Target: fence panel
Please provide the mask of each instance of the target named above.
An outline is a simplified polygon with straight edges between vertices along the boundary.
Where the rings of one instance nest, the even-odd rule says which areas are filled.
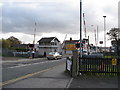
[[[80,65],[79,63],[80,67],[79,65],[80,69],[80,71],[79,69],[80,73],[101,73],[107,75],[105,74],[110,74],[117,75],[119,72],[119,66],[118,68],[119,64],[120,58],[115,59],[113,58],[88,58],[82,57],[84,58],[80,58]]]

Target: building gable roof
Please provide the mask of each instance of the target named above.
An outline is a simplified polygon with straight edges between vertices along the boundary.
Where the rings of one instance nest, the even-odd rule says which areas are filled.
[[[42,43],[49,43],[54,39],[56,39],[59,43],[60,41],[55,37],[44,37],[46,38],[42,38],[37,42]]]

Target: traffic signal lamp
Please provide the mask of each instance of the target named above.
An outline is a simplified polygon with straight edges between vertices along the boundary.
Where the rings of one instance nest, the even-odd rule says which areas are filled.
[[[80,48],[80,43],[77,43],[75,44],[76,48]]]
[[[77,43],[75,44],[76,48],[80,48],[80,43]],[[81,44],[82,46],[83,49],[83,43]]]
[[[81,42],[85,44],[85,40],[84,40]]]

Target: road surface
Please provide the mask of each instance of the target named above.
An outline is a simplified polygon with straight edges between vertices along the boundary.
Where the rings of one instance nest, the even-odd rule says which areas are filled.
[[[32,76],[45,71],[46,70],[48,70],[52,68],[52,67],[56,67],[60,65],[65,63],[65,58],[56,60],[48,60],[44,58],[42,59],[41,59],[29,60],[31,59],[22,61],[18,60],[20,61],[15,61],[3,62],[2,69],[2,77],[3,87],[7,85],[12,83],[13,81],[14,79],[15,81],[14,82],[27,78],[30,76]],[[16,80],[17,78],[19,80]],[[29,76],[26,76],[27,75]]]

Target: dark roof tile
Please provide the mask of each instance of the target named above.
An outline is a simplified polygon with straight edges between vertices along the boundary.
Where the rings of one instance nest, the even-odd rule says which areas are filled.
[[[37,42],[42,43],[49,43],[55,38],[59,43],[60,41],[55,37],[44,37],[46,38],[42,38]]]

